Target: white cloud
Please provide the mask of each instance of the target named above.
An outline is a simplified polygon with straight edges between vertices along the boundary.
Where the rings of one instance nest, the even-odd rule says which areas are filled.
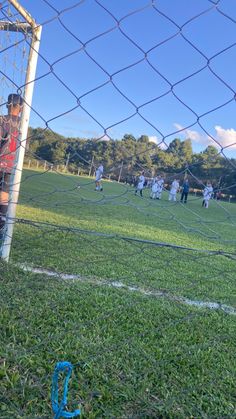
[[[233,128],[225,129],[218,125],[214,126],[215,132],[212,136],[212,138],[208,135],[199,133],[198,131],[186,129],[181,124],[175,123],[174,125],[177,130],[185,134],[187,138],[191,139],[195,144],[201,145],[205,147],[209,145],[213,145],[218,149],[227,147],[228,150],[236,149],[236,132]]]
[[[149,136],[149,142],[154,142],[152,143],[158,144],[158,142],[160,142],[157,137],[158,136]]]
[[[228,147],[228,149],[232,148],[236,148],[236,130],[232,129],[234,128],[229,129],[225,129],[218,125],[214,127],[216,131],[216,140],[220,143],[221,147]]]
[[[185,128],[179,124],[178,123],[174,123],[175,128],[179,131],[183,132],[187,137],[187,138],[192,140],[193,141],[197,143],[203,144],[207,144],[205,143],[209,141],[208,140],[205,136],[202,135],[198,132],[194,130],[192,130]]]
[[[110,137],[107,135],[103,135],[100,139],[99,141],[110,141]]]
[[[149,136],[149,142],[155,143],[160,149],[165,150],[167,147],[164,142],[163,143],[160,139],[159,140],[157,136]]]

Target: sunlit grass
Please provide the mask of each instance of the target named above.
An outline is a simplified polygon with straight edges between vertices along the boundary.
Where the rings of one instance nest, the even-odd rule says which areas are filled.
[[[186,206],[168,203],[166,194],[160,202],[150,200],[147,190],[143,199],[134,196],[133,188],[108,182],[104,183],[104,195],[95,192],[92,179],[28,171],[24,173],[18,217],[39,223],[35,226],[16,223],[10,265],[0,264],[1,293],[0,322],[2,329],[0,351],[1,418],[52,418],[50,403],[51,376],[56,362],[64,359],[77,364],[69,393],[69,410],[81,406],[83,418],[212,418],[235,417],[235,316],[224,312],[188,306],[173,296],[180,296],[194,300],[215,301],[235,307],[235,260],[221,255],[210,254],[207,250],[234,252],[236,235],[235,230],[236,211],[234,204],[210,202],[209,211],[201,209],[201,199],[192,196]],[[21,263],[54,271],[79,275],[81,281],[66,281],[23,271],[16,265]],[[100,285],[95,280],[101,280],[108,284],[114,281],[154,291],[162,291],[164,296],[158,297]],[[198,249],[198,251],[169,248],[144,242],[146,240],[158,243],[163,242]],[[141,242],[129,241],[128,237],[141,239]],[[65,226],[63,231],[50,225]]]

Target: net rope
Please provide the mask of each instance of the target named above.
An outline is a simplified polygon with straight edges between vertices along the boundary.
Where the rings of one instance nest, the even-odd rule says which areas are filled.
[[[216,69],[215,61],[224,62],[225,54],[234,54],[236,43],[231,37],[225,45],[209,52],[190,36],[191,28],[211,16],[221,21],[222,32],[229,27],[235,29],[236,19],[224,0],[204,0],[193,14],[190,9],[182,19],[169,12],[164,2],[150,1],[129,2],[119,9],[107,1],[70,1],[66,7],[53,0],[40,0],[39,16],[34,16],[45,34],[40,48],[38,72],[35,81],[35,98],[31,111],[32,121],[27,140],[27,149],[17,215],[15,225],[10,263],[7,269],[3,260],[0,275],[3,285],[2,299],[6,320],[12,310],[17,329],[11,323],[3,329],[6,355],[1,354],[1,369],[5,384],[1,397],[3,417],[50,417],[49,387],[53,369],[57,361],[70,361],[75,367],[73,371],[80,385],[71,384],[68,412],[80,408],[85,417],[143,417],[234,417],[235,407],[229,382],[236,373],[229,369],[225,379],[216,367],[207,375],[201,354],[213,353],[218,360],[222,352],[227,359],[227,342],[233,347],[233,323],[235,316],[235,233],[236,215],[235,138],[230,130],[226,132],[231,140],[223,141],[209,129],[207,118],[220,114],[235,105],[235,89],[233,81]],[[30,33],[1,30],[0,47],[1,100],[0,111],[4,116],[8,93],[15,92],[23,94],[30,41]],[[181,75],[173,79],[153,57],[165,48],[171,53],[177,40],[196,55],[197,67],[193,69],[185,55],[186,67]],[[207,73],[225,95],[213,104],[209,97],[203,96],[204,107],[184,98],[184,85]],[[169,383],[165,376],[165,370],[189,362],[197,362],[204,378],[182,385],[175,392],[178,380]],[[175,139],[181,137],[180,145],[198,131],[206,146],[215,146],[213,154],[192,153],[189,159],[177,148],[170,149]],[[132,32],[135,19],[149,25],[164,23],[167,29],[161,33],[153,30],[149,46]],[[168,202],[172,180],[179,179],[181,187],[186,177],[191,185],[187,204],[181,203],[179,193],[176,202]],[[160,119],[168,109],[172,113],[172,101],[187,113],[181,124],[175,124],[175,114],[167,129]],[[1,3],[0,22],[22,22],[20,15],[6,0]],[[87,38],[79,29],[86,6],[95,14],[94,30]],[[151,181],[160,173],[165,178],[162,200],[150,199]],[[77,119],[82,126],[77,135],[60,136],[60,128],[69,117]],[[202,191],[212,178],[215,195],[221,192],[221,200],[211,199],[207,210],[202,207]],[[106,104],[95,111],[93,101],[103,100],[103,92],[109,92],[115,110],[110,119],[106,114]],[[134,72],[139,75],[141,70],[140,86],[136,95],[122,85],[122,80],[130,81]],[[103,191],[95,191],[95,172],[100,163],[104,164]],[[154,87],[149,95],[140,87],[146,71],[152,75]],[[138,178],[144,170],[147,184],[143,191],[143,197],[135,195]],[[105,42],[112,52],[125,45],[129,53],[108,56],[102,53]],[[78,85],[66,73],[66,67],[78,65]],[[218,402],[213,407],[201,389],[209,386]],[[136,120],[141,124],[140,132],[148,132],[150,136],[129,134]],[[58,92],[58,106],[51,101],[49,89],[50,81]],[[80,66],[82,57],[88,63],[91,74],[89,82]],[[150,388],[138,392],[140,377],[147,378]],[[138,316],[131,333],[126,333],[126,325],[132,317]],[[186,334],[178,341],[174,338],[175,332],[186,328]],[[52,103],[51,110],[44,109],[40,96]],[[69,41],[66,51],[58,47],[64,36]],[[36,332],[30,318],[34,316],[34,304],[38,319]],[[217,391],[218,386],[227,394],[222,404]],[[50,53],[45,46],[48,41],[53,42],[55,51]],[[157,388],[162,381],[169,390],[158,393]],[[130,380],[132,387],[129,403],[126,391]],[[208,324],[215,324],[215,333],[208,334]],[[79,27],[72,27],[72,17],[76,14]],[[62,36],[53,40],[53,28]],[[201,401],[187,406],[191,397]],[[117,374],[114,363],[119,371],[119,381],[112,382]],[[191,326],[195,332],[187,339],[188,330]],[[104,306],[102,301],[113,300],[111,305]],[[118,403],[118,410],[114,410],[113,399]],[[162,344],[166,336],[170,336],[169,342]],[[111,336],[108,329],[113,320]],[[144,323],[149,315],[151,324]]]

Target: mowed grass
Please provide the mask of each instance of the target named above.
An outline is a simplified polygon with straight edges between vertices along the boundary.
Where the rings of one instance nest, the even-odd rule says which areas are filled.
[[[149,197],[149,190],[145,190],[143,199],[134,195],[134,189],[126,185],[108,182],[104,182],[104,192],[94,192],[94,179],[49,173],[45,174],[25,170],[18,216],[22,218],[64,227],[64,232],[44,224],[39,228],[20,224],[16,225],[12,257],[16,261],[61,272],[99,278],[109,280],[118,280],[130,285],[141,286],[166,291],[194,299],[198,298],[215,301],[220,301],[225,304],[235,304],[235,260],[209,253],[208,251],[222,251],[235,253],[236,239],[236,205],[212,201],[208,210],[201,207],[202,198],[191,196],[187,205],[168,202],[168,195],[164,192],[162,201],[152,201]],[[200,251],[183,250],[152,245],[146,242],[165,243],[196,249]],[[129,237],[142,241],[127,241]]]
[[[17,217],[40,223],[35,226],[16,223],[11,261],[7,267],[3,262],[0,267],[1,289],[0,323],[2,327],[0,380],[1,392],[0,418],[53,418],[50,405],[50,393],[52,372],[57,361],[66,360],[78,365],[75,369],[69,392],[69,410],[81,406],[82,418],[211,418],[236,417],[235,378],[235,316],[224,312],[186,305],[177,298],[181,296],[193,300],[214,301],[235,307],[235,260],[221,255],[210,254],[204,250],[235,252],[235,230],[236,210],[233,204],[211,202],[208,212],[201,208],[201,199],[191,196],[187,205],[168,203],[166,194],[160,202],[150,200],[146,190],[144,199],[134,196],[133,188],[104,181],[104,193],[94,192],[94,182],[89,179],[50,173],[46,174],[25,170]],[[63,280],[21,271],[17,263],[80,276],[81,281]],[[113,281],[155,292],[162,291],[163,297],[110,287]],[[183,250],[158,246],[144,241],[164,242],[201,250]],[[63,232],[54,226],[65,226]],[[142,241],[131,241],[127,238],[136,238]]]

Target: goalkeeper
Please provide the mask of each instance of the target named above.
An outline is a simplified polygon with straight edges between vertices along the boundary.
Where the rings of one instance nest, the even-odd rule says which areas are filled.
[[[8,111],[7,115],[0,116],[0,238],[1,238],[6,219],[7,212],[9,200],[10,179],[14,168],[17,146],[19,132],[20,116],[22,109],[23,100],[20,95],[16,94],[11,94],[8,96],[7,107]]]

